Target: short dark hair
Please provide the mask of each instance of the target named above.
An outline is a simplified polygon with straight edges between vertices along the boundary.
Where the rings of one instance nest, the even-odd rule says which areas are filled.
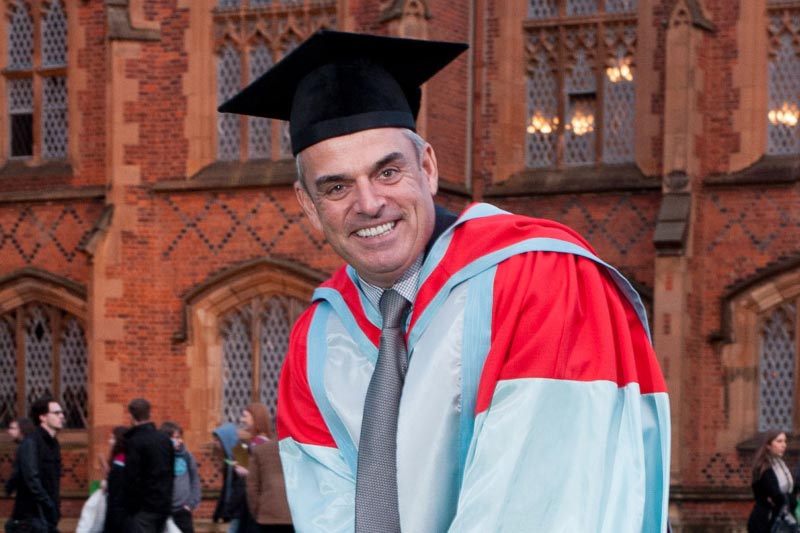
[[[130,414],[136,422],[142,422],[150,420],[150,409],[151,407],[149,401],[143,398],[136,398],[131,400],[128,406],[128,410]]]
[[[29,435],[34,431],[36,426],[30,418],[26,417],[20,417],[13,420],[17,422],[22,437]],[[49,401],[48,403],[48,412],[49,410]]]
[[[181,426],[174,422],[168,421],[164,421],[160,427],[160,431],[164,432],[167,436],[172,437],[176,433],[182,436],[183,432]]]
[[[40,416],[48,414],[49,410],[49,404],[56,401],[51,395],[45,394],[34,401],[31,406],[29,412],[29,417],[37,427],[42,424]]]

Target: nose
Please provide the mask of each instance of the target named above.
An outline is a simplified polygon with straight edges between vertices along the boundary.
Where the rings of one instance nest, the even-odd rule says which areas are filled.
[[[359,213],[371,217],[375,217],[380,215],[382,209],[385,204],[385,200],[375,184],[368,178],[363,180],[358,180],[356,184],[356,192],[357,196],[356,203],[356,207]]]

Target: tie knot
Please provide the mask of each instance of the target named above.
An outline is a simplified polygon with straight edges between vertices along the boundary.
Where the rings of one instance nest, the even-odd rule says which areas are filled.
[[[410,302],[399,293],[393,289],[387,289],[382,294],[379,302],[379,306],[383,321],[383,327],[386,328],[388,327],[395,328],[401,327],[406,312],[410,306]]]

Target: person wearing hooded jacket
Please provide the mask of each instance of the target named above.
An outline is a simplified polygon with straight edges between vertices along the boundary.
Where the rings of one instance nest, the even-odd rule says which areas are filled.
[[[217,443],[218,450],[223,454],[223,485],[219,495],[213,516],[213,523],[229,523],[227,533],[237,533],[242,513],[246,510],[245,479],[235,471],[234,449],[239,443],[239,431],[236,425],[232,423],[225,423],[215,429],[213,434]]]

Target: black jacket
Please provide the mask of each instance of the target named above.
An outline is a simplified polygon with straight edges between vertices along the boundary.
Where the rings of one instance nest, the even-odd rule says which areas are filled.
[[[769,533],[775,520],[782,510],[787,510],[791,515],[795,505],[794,496],[781,492],[777,476],[772,468],[768,468],[762,475],[759,480],[753,483],[752,487],[755,499],[755,505],[748,520],[748,533]]]
[[[57,439],[51,436],[46,430],[39,426],[34,432],[24,438],[17,451],[17,459],[19,471],[19,475],[16,487],[17,491],[12,517],[18,520],[36,517],[42,517],[47,521],[51,528],[55,529],[60,518],[60,480],[62,467],[61,460],[60,445]]]
[[[129,515],[133,515],[141,511],[169,515],[171,510],[174,473],[174,449],[171,440],[165,433],[158,431],[153,423],[148,422],[133,427],[126,432],[126,460],[123,472],[124,486],[124,507]]]
[[[108,475],[106,479],[107,499],[106,514],[104,524],[104,533],[120,533],[128,531],[126,512],[124,506],[124,464],[120,464],[116,462],[112,462]]]

